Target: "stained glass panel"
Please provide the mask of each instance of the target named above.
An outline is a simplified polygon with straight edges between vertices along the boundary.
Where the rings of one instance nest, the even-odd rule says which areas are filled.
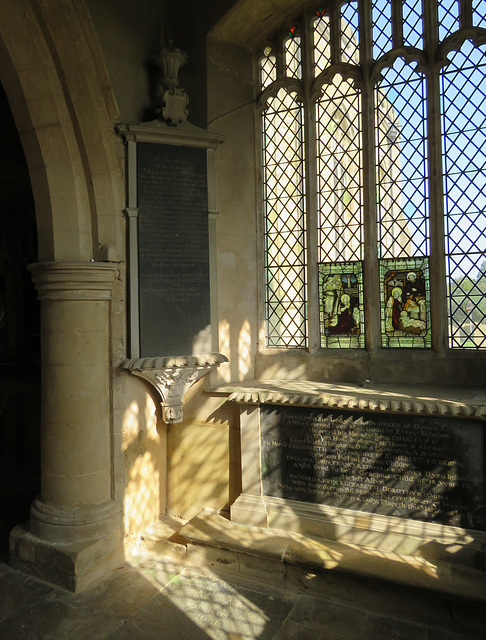
[[[319,295],[321,348],[363,348],[365,343],[364,334],[363,284],[362,275],[362,262],[352,262],[339,264],[325,263],[319,264]]]
[[[391,0],[380,0],[382,1],[372,3],[372,24],[373,46],[373,58],[376,60],[392,48],[392,4]]]
[[[316,76],[329,66],[331,62],[330,47],[330,24],[329,17],[321,13],[314,21],[313,26],[314,56],[315,72]]]
[[[379,223],[380,253],[381,258],[429,255],[429,213],[427,157],[426,104],[425,94],[426,88],[425,78],[401,59],[397,59],[393,67],[384,71],[375,91],[376,110],[377,166],[378,219]]]
[[[270,100],[263,116],[263,146],[266,261],[265,265],[266,283],[266,303],[267,347],[304,347],[306,343],[306,272],[305,249],[304,180],[303,109],[295,94],[289,94],[282,88],[276,96]]]
[[[324,85],[322,95],[317,104],[317,140],[319,235],[320,261],[325,262],[362,260],[362,161],[361,138],[361,103],[359,90],[349,81],[336,76],[333,84]]]
[[[423,46],[423,29],[422,6],[422,0],[408,0],[403,3],[403,35],[404,45],[413,47],[422,48]]]
[[[443,134],[442,138],[446,243],[446,272],[448,291],[449,335],[451,347],[466,349],[486,349],[486,108],[486,47],[474,48],[471,42],[466,42],[461,50],[450,55],[450,64],[442,71],[442,110]]]
[[[459,0],[441,0],[438,4],[439,35],[439,40],[441,41],[454,32],[459,28]]]
[[[429,269],[427,258],[387,260],[380,260],[380,266],[382,293],[381,315],[382,323],[382,347],[404,347],[423,348],[431,346],[430,305]]]
[[[359,64],[359,28],[358,1],[344,3],[341,8],[341,58],[342,62],[354,64]]]

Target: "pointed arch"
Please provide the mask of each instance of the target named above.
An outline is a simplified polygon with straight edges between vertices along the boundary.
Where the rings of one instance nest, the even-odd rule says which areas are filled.
[[[0,77],[12,109],[27,160],[35,200],[39,242],[39,261],[68,261],[115,258],[117,244],[122,245],[117,236],[116,216],[123,206],[123,183],[121,165],[121,144],[116,141],[113,126],[118,117],[116,104],[108,84],[104,65],[88,12],[82,0],[60,0],[55,3],[44,0],[3,0],[0,27]]]

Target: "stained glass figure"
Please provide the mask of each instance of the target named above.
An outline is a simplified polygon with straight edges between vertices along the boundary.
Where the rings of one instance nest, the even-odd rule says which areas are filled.
[[[356,348],[364,346],[362,274],[361,262],[336,264],[324,263],[319,264],[320,325],[321,331],[321,347],[347,347]]]
[[[383,297],[382,302],[382,344],[386,347],[431,347],[431,341],[429,299],[429,277],[428,262],[427,258],[417,259],[387,260],[381,261],[381,270]]]

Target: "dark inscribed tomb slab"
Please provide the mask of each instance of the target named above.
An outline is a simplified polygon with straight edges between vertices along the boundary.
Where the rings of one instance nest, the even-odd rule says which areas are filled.
[[[206,150],[149,143],[139,143],[137,156],[138,196],[140,357],[193,354],[195,343],[209,331],[210,315],[208,214]]]
[[[264,495],[361,511],[486,531],[485,471],[484,464],[485,443],[485,425],[478,421],[443,418],[376,414],[261,405],[262,477]]]

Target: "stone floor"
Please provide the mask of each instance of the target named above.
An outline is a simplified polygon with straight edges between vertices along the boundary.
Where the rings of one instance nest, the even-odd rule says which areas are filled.
[[[174,560],[143,549],[104,582],[77,594],[73,594],[26,576],[0,563],[0,640],[7,640],[208,640],[248,640],[252,639],[285,640],[449,640],[484,639],[486,632],[486,606],[484,602],[464,601],[457,597],[435,594],[429,591],[357,576],[307,575],[304,583],[298,579],[273,584],[222,572],[221,568],[193,566],[187,560]]]

